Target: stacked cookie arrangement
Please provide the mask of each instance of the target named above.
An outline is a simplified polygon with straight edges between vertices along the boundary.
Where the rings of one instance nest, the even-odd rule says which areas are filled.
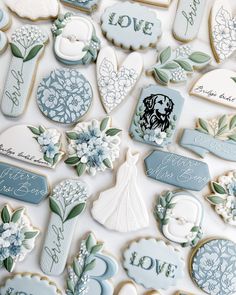
[[[100,0],[4,0],[4,6],[0,10],[0,58],[4,61],[4,54],[11,53],[11,59],[5,81],[2,85],[1,112],[9,126],[3,126],[0,135],[0,195],[20,204],[16,206],[2,202],[0,213],[0,295],[26,294],[43,295],[65,294],[70,295],[139,295],[139,285],[147,289],[145,295],[165,294],[168,287],[174,295],[193,295],[192,291],[180,291],[177,286],[188,276],[183,251],[188,248],[189,273],[193,283],[206,295],[236,295],[236,241],[224,237],[221,231],[217,238],[205,233],[204,214],[208,202],[229,228],[236,225],[236,171],[227,171],[216,179],[212,179],[208,165],[203,159],[209,152],[223,162],[236,162],[236,115],[232,111],[236,106],[236,71],[224,68],[225,61],[230,59],[235,67],[233,56],[236,50],[236,19],[233,15],[233,0],[214,0],[209,17],[209,40],[206,52],[197,50],[190,42],[197,39],[208,3],[204,0],[179,0],[173,26],[173,36],[179,43],[175,46],[159,46],[158,41],[164,39],[165,32],[158,14],[163,8],[167,17],[171,0],[156,0],[118,1],[104,9],[99,9]],[[194,77],[196,71],[201,72],[199,79],[194,81],[189,94],[229,108],[231,112],[218,115],[213,119],[197,118],[195,129],[184,129],[177,141],[178,123],[184,115],[184,95],[176,88]],[[40,233],[43,237],[40,255],[37,259],[39,273],[17,271],[17,267],[23,259],[28,259],[35,246],[40,247],[39,238],[40,230],[27,214],[25,206],[39,206],[48,202],[46,215],[49,219],[45,230]],[[84,235],[77,224],[83,218],[93,219],[98,227],[104,230],[108,249],[110,233],[118,238],[129,237],[120,252],[122,258],[115,259],[111,250],[107,253],[98,233],[94,233],[91,227]],[[142,161],[145,173],[158,193],[153,208],[148,207],[143,196],[142,173],[138,168]],[[112,186],[103,181],[104,189],[96,194],[92,201],[88,183],[113,171],[117,182]],[[37,69],[41,59],[47,59],[47,45],[52,44],[55,67],[41,77]],[[25,114],[32,111],[28,105],[33,98],[36,102],[39,116],[44,123],[38,121],[18,123]],[[141,90],[133,112],[128,109],[121,111],[137,88]],[[159,237],[149,235],[145,230],[150,228],[150,215],[158,222]],[[196,156],[190,157],[172,151],[176,140],[183,149],[191,151]],[[111,118],[119,113],[120,120],[129,119],[129,127],[124,131]],[[127,280],[116,286],[111,282],[118,274],[119,267],[124,271]],[[91,113],[92,106],[96,101],[96,109],[102,104],[103,112],[97,117],[83,118]],[[158,50],[153,54],[154,64],[147,66],[143,55],[149,51],[153,53],[153,48]],[[76,255],[72,258],[71,246],[77,242],[74,235],[79,232],[81,238]],[[50,170],[56,169],[57,181],[51,185],[46,177]],[[143,145],[152,149],[142,160],[138,151]],[[71,177],[61,178],[60,168],[68,166]],[[54,282],[54,276],[64,279],[64,288],[59,289]],[[194,192],[201,192],[208,184],[210,188],[205,196],[206,202]],[[140,85],[141,77],[155,78],[152,83]],[[7,33],[16,18],[22,25]],[[123,145],[122,135],[129,132],[130,143]],[[93,83],[88,71],[92,66],[97,85]],[[118,46],[128,56],[120,61]],[[174,187],[160,190],[160,184]],[[126,157],[122,164],[118,164],[121,157]],[[12,273],[5,281],[5,272]],[[96,89],[99,93],[100,103],[96,96]],[[43,168],[45,173],[41,173],[38,169]],[[92,216],[85,216],[87,210]]]

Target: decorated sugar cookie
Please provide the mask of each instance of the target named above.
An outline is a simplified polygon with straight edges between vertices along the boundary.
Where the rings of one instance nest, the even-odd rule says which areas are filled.
[[[232,295],[236,293],[236,282],[235,278],[236,268],[236,244],[229,240],[221,238],[217,239],[216,238],[207,240],[196,248],[193,252],[190,261],[190,274],[195,284],[204,292],[210,295]]]
[[[159,196],[158,198],[154,213],[157,220],[160,224],[163,235],[169,240],[180,244],[184,247],[192,246],[193,248],[197,244],[202,237],[202,227],[201,227],[203,216],[203,208],[199,200],[195,196],[190,193],[186,191],[176,191],[174,192],[168,191]]]
[[[211,194],[206,196],[207,201],[214,206],[215,206],[215,209],[216,213],[220,215],[226,223],[236,226],[236,201],[235,203],[236,197],[236,171],[232,171],[228,173],[228,174],[220,176],[217,181],[211,181]]]
[[[124,260],[123,264],[126,271],[129,277],[137,283],[142,285],[148,289],[153,289],[157,290],[162,289],[166,290],[169,287],[176,285],[177,281],[184,276],[184,262],[181,257],[179,252],[174,248],[170,245],[168,245],[163,241],[158,241],[154,239],[143,239],[132,243],[129,247],[124,253]]]
[[[98,52],[100,48],[100,41],[96,35],[96,32],[93,23],[91,19],[81,15],[74,15],[71,13],[67,13],[63,15],[60,15],[57,20],[53,23],[52,31],[54,38],[54,52],[58,60],[65,64],[73,65],[80,64],[88,64],[96,60]]]
[[[195,191],[199,191],[203,189],[210,179],[209,169],[207,163],[193,159],[176,154],[168,152],[160,151],[153,151],[149,156],[145,158],[146,173],[148,177],[158,181],[173,185],[180,188],[187,189]]]
[[[31,25],[25,25],[15,30],[15,31],[12,35],[10,44],[11,48],[12,56],[12,60],[9,67],[8,76],[6,80],[5,87],[1,104],[1,108],[4,115],[11,117],[18,117],[23,114],[27,104],[31,91],[35,75],[38,62],[44,51],[45,45],[48,40],[48,35],[37,26]]]
[[[80,295],[84,294],[91,295],[113,295],[114,289],[112,285],[109,281],[118,271],[118,266],[116,261],[111,257],[103,253],[103,243],[98,242],[92,232],[81,242],[81,244],[78,256],[74,258],[73,262],[68,268],[67,288],[66,293],[68,295]]]
[[[5,50],[6,48],[8,43],[8,39],[5,33],[5,32],[9,27],[11,23],[11,19],[10,16],[7,11],[4,10],[0,8],[0,54],[2,54]]]
[[[14,210],[10,209],[9,205],[5,205],[1,210],[0,229],[0,253],[1,251],[0,260],[0,267],[4,267],[8,272],[12,272],[15,266],[18,262],[23,261],[28,254],[32,251],[35,245],[35,240],[39,233],[39,230],[34,228],[30,223],[29,217],[25,214],[25,208],[21,208]]]
[[[84,210],[88,196],[88,192],[86,184],[80,181],[67,179],[56,185],[50,198],[49,203],[50,203],[51,217],[48,225],[48,229],[45,240],[42,252],[41,254],[40,265],[43,272],[48,275],[60,275],[64,270],[67,258],[72,240],[78,217]]]
[[[203,52],[197,51],[193,51],[189,45],[183,45],[173,49],[168,47],[162,51],[159,55],[158,62],[150,68],[147,72],[152,74],[158,83],[165,85],[167,85],[171,82],[175,83],[179,83],[187,81],[188,75],[193,73],[195,69],[199,69],[203,68],[209,64],[212,58],[207,54]]]
[[[48,196],[49,192],[49,188],[47,180],[45,176],[32,172],[22,168],[1,162],[0,163],[0,194],[4,196],[12,198],[20,201],[27,202],[34,204],[38,204]]]
[[[190,94],[206,99],[212,102],[224,105],[230,107],[236,108],[236,72],[230,70],[224,69],[216,69],[205,74],[199,79],[191,89]]]
[[[224,159],[228,161],[232,161],[236,162],[236,115],[224,115],[215,119],[205,120],[200,118],[197,122],[196,129],[194,130],[189,129],[185,129],[182,137],[180,142],[181,146],[190,150],[197,154],[203,158],[209,152],[220,158]]]
[[[124,284],[121,288],[117,295],[138,295],[138,294],[137,290],[135,286],[132,282],[128,282]],[[145,293],[145,295],[160,295],[160,293],[156,291],[152,291]]]
[[[196,38],[198,34],[201,23],[205,8],[206,8],[206,0],[179,0],[177,10],[173,27],[173,34],[176,39],[183,42],[188,42]]]
[[[183,291],[179,291],[174,295],[195,295],[195,294]]]
[[[92,13],[94,11],[98,8],[98,3],[99,5],[100,0],[60,0],[66,5],[68,5],[78,9],[82,11],[89,12],[87,13]]]
[[[156,14],[147,8],[136,3],[126,2],[121,2],[107,8],[103,14],[101,18],[101,27],[103,32],[107,39],[113,42],[116,46],[120,46],[127,49],[136,50],[146,48],[150,46],[155,46],[162,33],[161,24],[160,20],[156,16]]]
[[[110,113],[124,101],[135,86],[142,72],[143,66],[143,61],[142,57],[139,53],[135,52],[129,54],[119,68],[115,50],[111,47],[103,47],[98,55],[97,64],[97,81],[101,99],[103,105],[106,112]]]
[[[171,3],[172,0],[133,0],[136,1],[140,2],[144,4],[149,4],[162,7],[168,7]]]
[[[22,273],[14,275],[15,276],[8,279],[7,279],[4,286],[0,288],[0,294],[5,295],[16,295],[14,294],[25,295],[31,294],[38,295],[59,295],[63,294],[61,292],[54,283],[50,281],[46,278],[38,274]]]
[[[178,121],[180,117],[184,101],[184,99],[179,92],[171,89],[158,86],[154,85],[150,85],[142,90],[140,98],[135,111],[129,132],[132,138],[137,141],[148,144],[160,147],[163,147],[171,143]]]
[[[98,199],[93,203],[92,214],[95,220],[96,220],[109,229],[121,232],[129,232],[138,230],[147,227],[149,224],[149,218],[145,203],[144,204],[143,198],[138,188],[137,177],[137,169],[136,165],[139,158],[139,154],[132,154],[131,150],[129,149],[126,156],[126,162],[122,165],[120,167],[117,173],[117,178],[116,185],[112,188],[105,191],[100,194]]]
[[[4,0],[5,4],[15,13],[20,17],[22,18],[26,18],[30,20],[35,21],[43,19],[56,18],[59,12],[59,5],[58,0]]]
[[[38,87],[37,94],[37,101],[39,108],[44,115],[53,121],[66,124],[70,124],[78,122],[88,111],[90,107],[92,102],[93,94],[92,88],[88,80],[81,74],[79,70],[75,69],[71,69],[62,68],[53,71],[46,77],[42,80]]]
[[[78,123],[75,128],[71,131],[67,131],[66,134],[69,142],[68,147],[68,157],[65,163],[75,168],[78,176],[82,176],[86,171],[91,175],[95,175],[98,171],[102,171],[113,168],[113,162],[119,157],[120,143],[120,134],[121,130],[116,128],[111,127],[111,117],[107,117],[100,121],[94,120],[87,122]]]
[[[235,17],[232,10],[230,1],[226,0],[216,0],[213,5],[210,16],[210,38],[212,50],[214,54],[216,60],[219,64],[224,61],[230,57],[236,50],[236,36]]]
[[[40,125],[39,127],[23,125],[17,125],[9,128],[0,134],[0,154],[2,154],[23,161],[36,165],[52,168],[56,166],[63,157],[64,153],[61,149],[61,136],[60,132],[53,128],[46,129],[44,126]]]

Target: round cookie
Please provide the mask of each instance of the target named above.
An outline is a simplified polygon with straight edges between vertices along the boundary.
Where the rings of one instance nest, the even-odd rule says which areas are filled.
[[[236,273],[236,244],[232,241],[222,238],[214,238],[205,241],[194,250],[190,259],[190,274],[194,282],[201,290],[210,295],[232,295],[236,294],[236,279],[235,281]]]
[[[39,85],[37,92],[37,101],[39,108],[44,115],[53,121],[66,124],[70,124],[78,122],[88,111],[92,102],[93,94],[92,88],[89,82],[78,70],[74,69],[69,69],[61,68],[63,69],[58,69],[51,72],[50,75],[44,78]]]

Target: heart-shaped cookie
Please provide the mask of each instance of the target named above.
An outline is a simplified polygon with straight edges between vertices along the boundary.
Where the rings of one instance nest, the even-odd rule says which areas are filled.
[[[128,95],[132,90],[136,84],[141,74],[143,67],[143,62],[142,57],[139,53],[135,52],[129,54],[125,60],[119,68],[116,54],[113,48],[108,46],[103,48],[100,52],[98,56],[97,63],[97,78],[98,86],[102,103],[106,112],[109,113],[115,109]]]
[[[216,60],[219,64],[231,56],[236,50],[236,17],[232,13],[232,9],[228,1],[229,0],[216,0],[213,6],[211,11],[210,22],[210,36],[212,49]]]
[[[138,295],[137,290],[135,286],[132,282],[128,282],[124,284],[120,290],[117,295]],[[147,295],[160,295],[160,293],[156,291],[151,291],[147,293],[144,294]]]

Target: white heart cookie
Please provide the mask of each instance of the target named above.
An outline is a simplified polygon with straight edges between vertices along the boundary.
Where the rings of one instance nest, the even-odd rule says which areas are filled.
[[[135,286],[132,282],[128,282],[124,284],[120,290],[117,295],[138,295],[137,290]],[[151,291],[147,293],[144,294],[147,295],[160,295],[160,293],[156,291]]]
[[[231,8],[228,0],[216,0],[213,6],[211,11],[210,22],[210,36],[212,49],[216,60],[219,64],[231,56],[236,50],[236,18],[232,14],[232,8]]]
[[[107,46],[103,48],[100,52],[98,56],[97,63],[97,76],[98,86],[102,103],[106,112],[109,113],[115,109],[118,105],[124,101],[124,100],[133,89],[137,82],[142,72],[143,66],[143,62],[142,57],[139,53],[135,52],[128,55],[128,56],[119,68],[115,51],[112,47]]]

